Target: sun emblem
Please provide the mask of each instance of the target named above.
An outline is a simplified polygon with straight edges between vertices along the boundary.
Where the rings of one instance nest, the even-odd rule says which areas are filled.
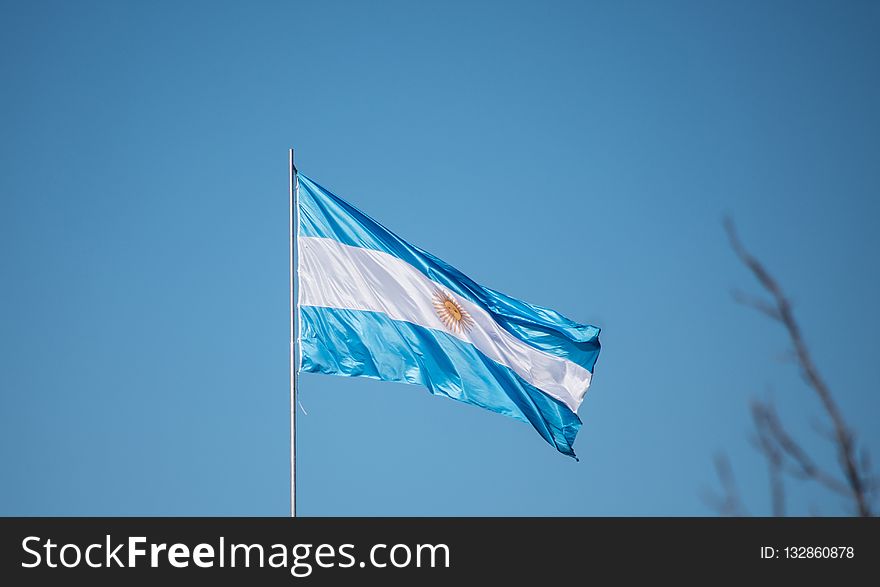
[[[433,305],[438,316],[443,323],[448,329],[457,334],[468,331],[474,324],[474,320],[470,315],[455,298],[447,292],[437,289],[433,295]]]

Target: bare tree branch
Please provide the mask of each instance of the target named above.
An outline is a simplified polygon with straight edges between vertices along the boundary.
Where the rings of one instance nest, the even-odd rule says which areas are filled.
[[[835,443],[842,471],[846,480],[845,486],[848,495],[854,500],[858,514],[862,516],[872,516],[869,500],[870,488],[873,484],[862,470],[856,451],[854,435],[846,423],[827,385],[821,377],[802,336],[799,326],[794,317],[791,304],[775,280],[759,261],[746,250],[739,239],[733,222],[727,217],[724,224],[731,246],[740,260],[752,273],[771,298],[771,302],[747,303],[763,313],[782,323],[786,330],[795,352],[798,365],[807,384],[817,395],[833,426]],[[797,464],[797,471],[806,478],[815,479],[830,489],[841,484],[817,468],[805,453],[783,429],[774,410],[761,409],[759,416],[764,427],[786,455]]]
[[[845,483],[840,481],[831,474],[818,467],[807,453],[785,430],[772,403],[754,402],[752,407],[753,415],[756,425],[784,456],[788,457],[789,473],[798,478],[816,481],[832,491],[847,497],[851,496],[851,490]]]
[[[721,515],[732,516],[742,516],[747,514],[742,504],[736,484],[734,475],[728,457],[723,453],[717,453],[714,458],[715,469],[722,487],[723,493],[720,497],[708,491],[705,499],[707,503]]]
[[[760,449],[764,454],[768,464],[768,473],[770,481],[772,504],[772,512],[774,516],[785,516],[785,493],[782,475],[783,471],[783,455],[772,437],[772,433],[764,423],[763,410],[763,405],[755,401],[751,405],[753,418],[758,435],[758,444]]]

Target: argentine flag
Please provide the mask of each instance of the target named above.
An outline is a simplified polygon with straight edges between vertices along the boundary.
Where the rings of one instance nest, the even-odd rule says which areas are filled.
[[[297,252],[299,347],[299,369],[306,372],[362,377],[424,385],[432,394],[446,396],[530,423],[544,439],[566,455],[574,456],[573,444],[581,423],[576,413],[589,386],[600,348],[598,327],[575,323],[553,310],[529,304],[480,285],[440,259],[408,243],[360,211],[305,176],[298,173],[297,206]]]

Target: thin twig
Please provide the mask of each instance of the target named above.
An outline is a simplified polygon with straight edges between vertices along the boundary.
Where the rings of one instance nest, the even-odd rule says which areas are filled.
[[[735,478],[728,457],[723,453],[717,453],[714,458],[715,469],[722,487],[723,495],[717,496],[711,493],[707,494],[706,500],[712,508],[716,510],[719,514],[729,516],[742,516],[746,514],[735,482]]]
[[[758,435],[758,446],[764,454],[768,464],[768,473],[770,482],[773,516],[785,516],[785,492],[782,474],[783,470],[783,455],[773,438],[771,432],[765,424],[763,414],[763,405],[756,401],[752,402],[752,415]]]
[[[781,321],[781,317],[777,309],[765,301],[753,296],[751,296],[739,290],[735,290],[731,293],[735,301],[741,304],[752,308],[762,313],[773,320],[777,321]]]

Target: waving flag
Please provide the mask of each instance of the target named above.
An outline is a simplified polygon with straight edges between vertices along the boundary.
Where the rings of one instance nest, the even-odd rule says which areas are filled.
[[[473,404],[532,424],[544,439],[563,453],[574,457],[572,446],[581,423],[576,413],[590,384],[594,365],[600,350],[598,327],[576,323],[552,310],[529,304],[482,286],[441,260],[406,242],[363,213],[299,173],[297,246],[298,254],[300,345],[300,370],[308,372],[364,377],[423,385],[434,394]]]

